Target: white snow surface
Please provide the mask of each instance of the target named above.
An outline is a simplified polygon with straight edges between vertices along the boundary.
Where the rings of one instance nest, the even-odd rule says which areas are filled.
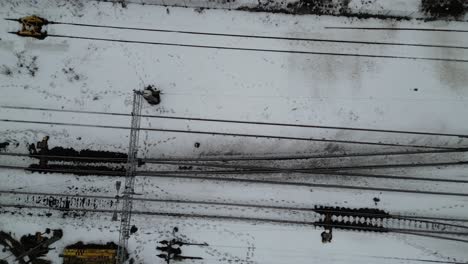
[[[310,5],[324,3],[322,10],[327,12],[334,13],[344,7],[349,14],[374,15],[375,16],[380,15],[397,17],[418,18],[424,18],[428,16],[422,11],[421,2],[420,0],[365,0],[325,0],[321,1],[309,1]],[[96,0],[119,4],[134,3],[152,5],[183,7],[188,7],[202,9],[206,8],[213,9],[227,9],[262,8],[266,10],[289,10],[288,5],[296,5],[300,4],[301,0],[215,0]],[[465,21],[468,19],[468,15],[466,14],[457,20]],[[305,6],[308,2],[308,0],[302,1]],[[451,20],[454,18],[447,18]]]
[[[468,134],[468,123],[463,121],[468,109],[468,63],[459,62],[278,53],[134,44],[48,37],[44,40],[23,38],[5,32],[18,30],[18,23],[1,20],[0,28],[0,105],[42,107],[61,109],[129,113],[132,105],[132,91],[153,84],[162,90],[162,103],[157,106],[144,105],[143,113],[147,114],[290,123]],[[214,219],[186,218],[150,215],[135,215],[132,220],[139,230],[129,240],[129,250],[136,263],[163,263],[156,255],[157,241],[172,238],[171,229],[176,226],[180,229],[178,236],[192,242],[207,242],[210,247],[187,247],[187,254],[205,258],[184,263],[394,263],[419,263],[423,261],[468,262],[466,243],[406,235],[334,230],[332,244],[321,244],[320,230],[309,226]],[[296,16],[211,9],[202,11],[189,8],[131,4],[126,7],[105,2],[56,0],[44,1],[2,0],[0,4],[0,18],[15,18],[35,14],[53,21],[207,32],[347,40],[468,46],[467,33],[412,31],[349,31],[325,29],[330,26],[419,27],[427,28],[466,29],[466,22],[444,22],[402,21],[322,16]],[[136,184],[137,197],[307,207],[319,205],[358,208],[376,208],[399,214],[468,219],[468,197],[255,184],[145,177],[137,177]],[[313,142],[141,131],[139,156],[148,158],[185,157],[271,156],[406,150],[402,148]],[[52,34],[146,41],[235,47],[438,58],[468,60],[466,49],[351,44],[205,36],[57,25],[49,25],[46,30]],[[55,210],[0,208],[0,230],[13,233],[17,237],[49,228],[63,228],[64,236],[46,257],[56,263],[61,263],[59,255],[65,246],[80,241],[92,243],[118,242],[119,222],[111,222],[112,213],[90,213],[63,218],[62,213]],[[142,127],[351,140],[453,147],[468,147],[468,139],[450,137],[407,135],[353,131],[231,124],[143,118]],[[124,130],[0,122],[0,142],[11,142],[5,151],[27,153],[26,146],[47,135],[51,136],[50,146],[127,152],[129,130]],[[1,169],[1,190],[105,196],[116,196],[115,182],[124,178],[31,173],[19,170]],[[274,175],[248,175],[249,179],[275,179],[296,182],[466,193],[467,183],[447,183],[384,179],[278,173]],[[466,153],[456,153],[302,161],[269,162],[245,161],[245,165],[280,166],[342,166],[364,164],[449,162],[466,161]],[[135,209],[175,213],[195,213],[307,221],[307,213],[208,206],[136,202]],[[11,119],[123,126],[130,126],[130,117],[6,109],[0,107],[0,119]],[[466,180],[466,164],[450,167],[433,167],[366,170],[362,172],[393,175]],[[0,156],[1,165],[28,166],[31,159]],[[1,194],[0,203],[21,203],[21,195]],[[175,166],[145,165],[141,170],[170,170]],[[395,5],[383,4],[382,9],[399,10],[409,7],[398,1]],[[33,75],[25,66],[34,64],[39,68]]]

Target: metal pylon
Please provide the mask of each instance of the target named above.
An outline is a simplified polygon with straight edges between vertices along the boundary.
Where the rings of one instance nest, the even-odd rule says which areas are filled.
[[[128,241],[130,234],[130,229],[133,201],[135,174],[137,163],[138,162],[137,157],[141,118],[142,100],[142,95],[140,91],[134,91],[131,123],[131,129],[129,141],[128,155],[126,167],[126,173],[125,184],[122,198],[123,204],[122,202],[121,222],[119,236],[119,241],[116,264],[122,264],[125,262],[127,251]]]

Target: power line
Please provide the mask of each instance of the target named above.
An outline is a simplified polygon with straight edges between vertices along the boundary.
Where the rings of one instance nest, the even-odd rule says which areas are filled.
[[[331,56],[354,57],[380,58],[391,59],[421,60],[430,61],[441,61],[452,62],[467,63],[468,60],[462,59],[436,58],[432,57],[423,57],[403,56],[381,55],[364,54],[350,53],[339,53],[325,52],[309,51],[287,50],[270,49],[250,48],[231,47],[225,46],[198,45],[192,44],[171,43],[165,42],[160,42],[138,41],[133,40],[111,39],[106,38],[84,37],[65,35],[49,34],[46,36],[60,38],[81,39],[88,40],[105,41],[125,43],[142,44],[182,47],[210,49],[227,50],[249,51],[258,52],[284,53],[293,54],[314,55]],[[17,32],[9,32],[15,34]]]
[[[173,172],[176,174],[159,174],[159,172],[143,171],[137,171],[135,176],[142,176],[159,178],[182,179],[200,180],[221,181],[230,182],[249,183],[273,185],[283,185],[307,187],[322,188],[331,188],[340,189],[357,190],[374,191],[389,192],[404,193],[423,194],[443,196],[449,196],[468,197],[468,193],[444,192],[425,191],[406,189],[383,188],[377,187],[369,187],[334,184],[322,184],[298,182],[290,182],[266,180],[257,180],[241,178],[236,178],[197,176],[185,176],[181,173]],[[16,166],[11,166],[1,165],[0,168],[23,170],[41,172],[75,173],[80,174],[84,173],[111,176],[124,176],[125,172],[114,171],[86,170],[60,169],[54,169],[32,168]]]
[[[126,30],[147,31],[151,32],[172,33],[194,35],[212,36],[231,37],[243,38],[260,39],[285,40],[292,41],[302,41],[315,42],[336,43],[357,44],[372,45],[379,45],[402,46],[428,47],[443,48],[468,49],[468,47],[447,45],[419,44],[421,43],[406,43],[384,42],[362,41],[342,40],[311,38],[284,37],[276,36],[249,35],[245,34],[231,34],[225,33],[203,32],[195,31],[175,30],[165,29],[149,28],[127,27],[119,26],[99,25],[95,24],[73,23],[49,21],[50,24],[55,24],[68,25],[88,27],[103,28],[120,29]]]
[[[452,133],[441,133],[421,131],[407,131],[401,130],[379,129],[360,128],[352,127],[330,126],[316,125],[302,124],[284,123],[268,122],[252,121],[232,120],[188,117],[176,116],[148,115],[144,113],[141,117],[165,119],[169,119],[193,121],[214,122],[229,123],[258,125],[279,126],[291,127],[310,128],[341,130],[361,131],[372,132],[407,134],[441,136],[468,138],[468,135]],[[75,113],[94,114],[108,115],[125,116],[131,116],[130,114],[124,113],[106,112],[92,111],[78,110],[56,109],[46,108],[30,107],[8,106],[0,106],[2,108],[11,109],[34,110],[57,112]]]
[[[382,146],[405,147],[419,148],[438,149],[459,149],[461,148],[448,147],[430,146],[405,144],[374,142],[362,141],[342,140],[326,139],[282,136],[267,135],[253,134],[233,133],[215,132],[206,131],[186,130],[168,129],[152,128],[140,128],[140,130],[145,131],[152,131],[176,133],[195,134],[241,137],[260,138],[275,139],[292,140],[303,141],[326,142],[349,144],[370,145]],[[116,129],[122,129],[129,130],[130,127],[121,126],[99,125],[83,124],[73,123],[55,122],[33,121],[20,120],[4,119],[0,119],[0,122],[8,122],[19,123],[36,124],[55,125],[66,126],[89,127],[99,128]]]
[[[369,27],[325,27],[325,29],[341,29],[360,30],[382,30],[401,31],[427,31],[446,32],[468,32],[468,30],[448,29],[425,28],[397,28]]]

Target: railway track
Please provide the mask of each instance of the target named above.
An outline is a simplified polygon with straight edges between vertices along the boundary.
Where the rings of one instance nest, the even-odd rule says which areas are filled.
[[[139,171],[138,173],[144,176],[150,176],[155,173],[159,175],[165,174],[180,175],[240,175],[267,174],[265,175],[280,173],[297,173],[313,177],[319,175],[342,176],[365,178],[375,178],[386,179],[405,180],[450,183],[468,183],[468,180],[424,177],[406,176],[369,173],[355,173],[343,171],[328,171],[324,170],[310,171],[306,171],[291,169],[279,169],[273,168],[270,170],[217,170],[213,171],[207,170],[183,170],[161,171]],[[85,166],[75,165],[51,165],[46,168],[42,168],[33,164],[28,167],[16,166],[0,165],[0,168],[9,169],[22,169],[28,171],[49,173],[47,172],[70,173],[78,175],[91,175],[124,176],[124,168],[101,166],[95,166],[89,165]],[[198,166],[205,167],[205,164],[190,164],[190,166]]]
[[[308,168],[297,167],[299,168],[263,166],[231,163],[207,162],[176,160],[172,161],[147,158],[140,158],[138,164],[152,164],[176,166],[182,166],[200,169],[186,170],[173,170],[157,171],[158,174],[217,174],[221,175],[238,174],[265,174],[292,173],[303,174],[312,177],[318,175],[345,176],[354,177],[420,181],[435,182],[464,183],[468,183],[468,180],[413,176],[407,175],[394,175],[370,173],[364,173],[359,170],[399,168],[436,167],[459,166],[468,164],[468,161],[442,162],[418,163],[371,164],[347,166],[323,166]],[[16,156],[41,159],[46,158],[51,162],[56,161],[60,161],[64,162],[71,161],[73,165],[56,164],[52,164],[46,168],[42,168],[37,165],[33,164],[28,167],[22,167],[26,170],[42,172],[66,171],[72,173],[82,175],[90,175],[94,173],[101,175],[125,175],[123,164],[126,162],[126,158],[98,157],[58,155],[35,155],[16,153],[0,153],[0,156]],[[14,166],[0,165],[0,168],[22,169],[20,166]],[[142,174],[157,172],[149,170],[150,171],[138,171]],[[214,170],[211,168],[224,168],[228,170]],[[90,163],[85,166],[81,166],[82,163]],[[101,166],[93,165],[100,162]],[[111,166],[103,166],[106,163]],[[358,170],[358,172],[351,172],[354,170]]]
[[[343,230],[387,233],[391,232],[398,233],[412,233],[422,235],[447,235],[451,238],[460,240],[460,237],[468,237],[468,225],[462,224],[468,222],[468,219],[444,219],[422,216],[408,216],[393,214],[376,209],[360,208],[326,207],[321,206],[309,207],[296,207],[223,202],[175,200],[134,197],[133,199],[136,207],[135,214],[168,216],[175,217],[246,221],[267,222],[283,224],[306,225],[318,228],[331,228]],[[56,210],[65,212],[72,211],[113,213],[120,211],[118,197],[98,195],[79,195],[55,193],[28,192],[20,191],[0,191],[3,198],[0,207],[32,208]],[[163,203],[165,208],[173,204],[184,205],[188,207],[212,207],[217,210],[213,213],[193,213],[147,210],[147,205],[138,207],[138,203]],[[298,212],[305,213],[307,219],[302,220],[292,219],[284,219]],[[257,217],[256,215],[261,214],[263,209],[271,213],[266,217]],[[247,210],[254,211],[255,217],[241,213]],[[224,215],[219,214],[219,208],[228,209]],[[144,207],[146,210],[137,210]]]
[[[170,213],[162,212],[140,211],[133,211],[132,214],[137,215],[160,216],[167,217],[204,219],[219,220],[253,222],[261,222],[275,224],[295,225],[310,226],[314,228],[318,228],[321,226],[311,222],[270,219],[260,218],[253,218],[228,216],[193,214]],[[386,232],[389,232],[430,238],[467,243],[468,243],[468,239],[459,238],[459,236],[466,236],[466,233],[438,231],[425,232],[418,230],[404,229],[401,228],[397,229],[391,229]],[[64,211],[63,209],[51,208],[46,206],[36,205],[27,205],[29,206],[14,204],[5,204],[0,204],[0,208],[22,208],[40,209]],[[77,209],[73,208],[65,211],[68,212],[72,211],[77,212],[110,213],[116,212],[114,210],[106,209]],[[374,228],[370,227],[366,229],[362,228],[359,231],[374,231]],[[348,228],[344,228],[341,230],[351,232]],[[335,228],[340,228],[340,226],[335,226]]]
[[[187,176],[182,173],[166,174],[158,174],[158,172],[145,173],[137,172],[137,176],[141,176],[161,178],[181,179],[200,180],[204,180],[224,182],[231,182],[244,183],[259,184],[274,185],[293,186],[315,188],[328,188],[353,190],[376,191],[383,192],[406,193],[419,194],[426,195],[449,196],[468,197],[468,193],[448,192],[426,191],[411,189],[386,188],[376,187],[359,186],[336,184],[324,184],[301,182],[266,180],[261,180],[229,177],[209,176],[199,176],[191,175]]]
[[[142,177],[140,176],[159,178],[184,179],[218,181],[244,183],[259,184],[293,186],[297,186],[313,188],[328,188],[353,190],[376,191],[383,192],[406,193],[431,195],[444,196],[468,197],[468,193],[450,192],[430,191],[410,189],[388,188],[363,186],[359,186],[338,184],[326,184],[301,182],[270,180],[244,178],[234,177],[212,176],[198,176],[210,174],[209,171],[204,171],[193,173],[186,173],[186,171],[175,171],[171,174],[161,173],[157,171],[136,171],[136,177]],[[85,170],[81,167],[77,169],[69,168],[41,168],[37,166],[32,168],[26,167],[16,166],[0,165],[0,168],[9,169],[23,170],[35,172],[52,173],[67,173],[79,175],[110,176],[124,176],[124,172],[121,170],[112,169],[104,170],[95,169],[94,167],[89,167]],[[242,171],[236,173],[242,175]],[[459,182],[458,180],[454,180],[454,182]],[[464,183],[463,179],[461,183]]]
[[[403,155],[445,154],[468,152],[468,148],[457,148],[459,149],[437,150],[416,150],[396,151],[374,152],[362,152],[348,153],[328,154],[306,155],[285,155],[263,156],[224,156],[202,157],[176,157],[144,158],[139,158],[144,162],[159,161],[157,162],[166,161],[184,161],[188,162],[215,161],[227,162],[238,161],[255,161],[272,160],[274,161],[289,160],[320,159],[351,158],[356,157],[394,156]],[[126,162],[126,158],[94,157],[83,157],[63,155],[34,155],[23,153],[0,152],[0,156],[38,157],[42,156],[54,159],[93,161]]]

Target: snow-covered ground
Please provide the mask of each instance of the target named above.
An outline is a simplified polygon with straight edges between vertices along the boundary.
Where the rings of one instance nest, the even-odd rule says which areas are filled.
[[[49,37],[44,40],[22,38],[5,32],[18,30],[18,22],[1,21],[0,29],[0,105],[42,107],[62,109],[130,113],[132,103],[132,90],[153,84],[162,90],[162,103],[157,106],[144,105],[143,113],[151,114],[226,119],[468,134],[468,123],[463,121],[468,109],[468,63],[464,62],[326,55],[296,54],[196,48],[107,42]],[[320,230],[310,226],[273,224],[260,222],[145,215],[134,215],[133,222],[140,230],[129,240],[129,249],[136,263],[162,263],[155,248],[158,240],[172,238],[171,229],[179,226],[181,238],[194,242],[207,242],[210,247],[188,247],[187,254],[205,258],[186,263],[419,263],[423,260],[464,263],[468,261],[465,243],[405,235],[335,230],[332,244],[321,244]],[[15,18],[35,14],[53,21],[252,35],[461,46],[468,46],[467,33],[416,31],[351,31],[325,28],[334,26],[417,27],[467,30],[466,22],[386,20],[323,16],[298,16],[213,9],[199,10],[188,8],[130,4],[126,7],[98,1],[36,1],[2,0],[0,4],[0,18]],[[151,198],[224,202],[298,207],[331,206],[358,208],[377,208],[396,214],[467,219],[468,197],[296,186],[146,177],[137,177],[136,192],[143,198]],[[187,35],[171,33],[81,27],[65,25],[49,25],[46,30],[51,34],[145,41],[262,49],[270,49],[468,60],[467,48],[447,48],[336,43]],[[319,154],[406,150],[402,148],[362,145],[142,131],[139,156],[147,158],[178,157],[265,156]],[[14,233],[18,237],[50,227],[64,229],[64,237],[47,256],[55,263],[61,263],[59,255],[63,247],[78,241],[105,242],[118,240],[118,222],[111,222],[112,213],[91,213],[63,218],[61,212],[38,209],[0,208],[0,230]],[[143,118],[141,127],[333,139],[450,147],[468,147],[468,139],[462,138],[303,128],[198,122],[165,119]],[[51,146],[127,152],[129,130],[124,130],[0,122],[0,142],[11,143],[4,151],[27,153],[27,145],[49,134]],[[117,177],[76,176],[68,174],[44,174],[2,169],[0,190],[106,196],[114,196]],[[277,173],[272,175],[248,175],[247,179],[269,179],[316,184],[332,184],[441,192],[466,193],[467,183],[428,182],[423,181]],[[244,165],[297,167],[350,166],[357,164],[455,162],[468,160],[466,153],[450,153],[273,162],[244,161]],[[8,109],[0,108],[0,119],[9,119],[123,126],[129,127],[130,117]],[[136,204],[137,209],[176,213],[195,213],[305,220],[308,214],[223,207],[179,206],[141,202]],[[399,168],[363,170],[357,172],[442,179],[466,180],[466,164],[449,167]],[[0,165],[27,166],[32,159],[1,156]],[[19,195],[1,194],[0,204],[23,202]],[[140,170],[171,170],[174,166],[144,165]],[[391,10],[405,10],[400,0],[399,5],[383,7]]]
[[[179,7],[189,7],[199,9],[209,8],[210,9],[227,9],[232,10],[241,9],[259,12],[280,12],[293,13],[297,9],[302,9],[301,14],[345,14],[356,16],[384,16],[400,18],[427,19],[434,19],[434,15],[429,13],[425,12],[425,6],[421,0],[373,0],[369,1],[363,0],[285,0],[281,1],[275,0],[258,0],[254,1],[250,0],[97,0],[125,5],[128,3],[134,3],[150,5],[170,6]],[[466,21],[468,17],[466,13],[456,17],[444,16],[445,19]],[[429,0],[424,2],[431,3]],[[464,7],[467,8],[466,2]],[[462,1],[457,2],[462,3]]]

